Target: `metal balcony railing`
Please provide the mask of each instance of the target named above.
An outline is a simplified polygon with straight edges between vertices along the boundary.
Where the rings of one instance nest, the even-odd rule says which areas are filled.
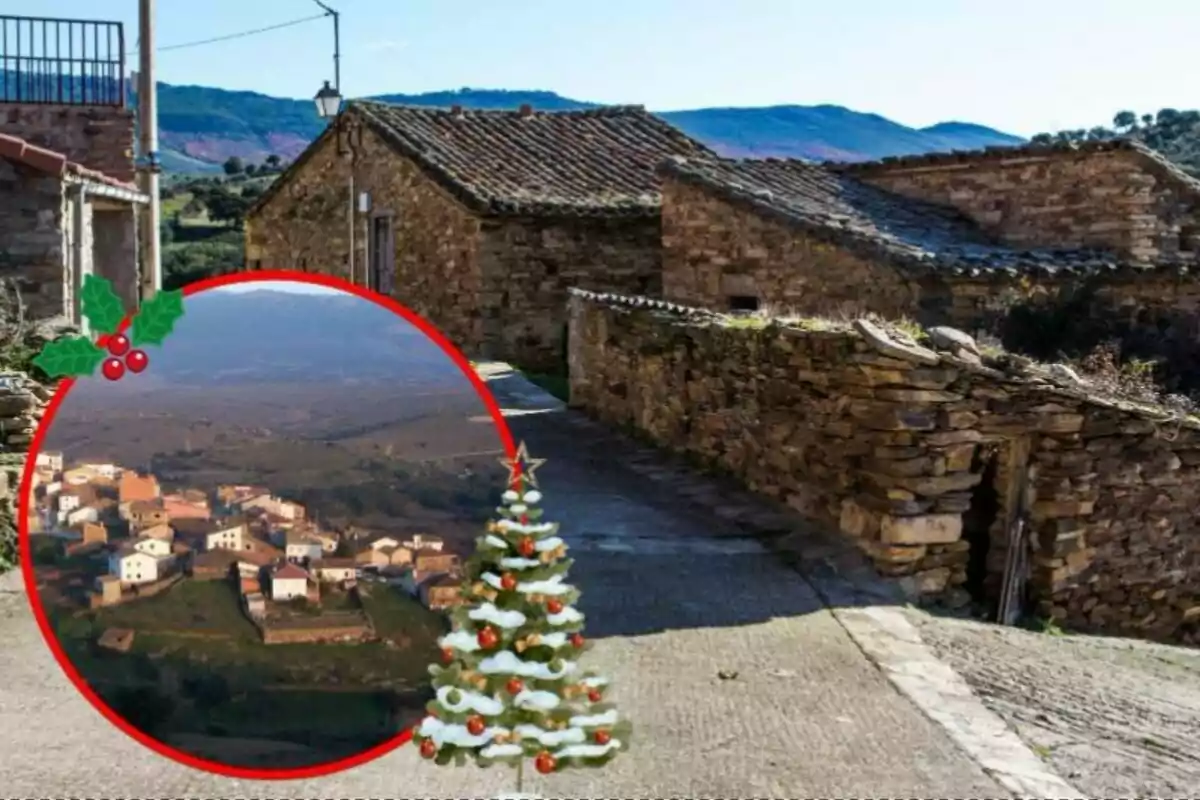
[[[58,104],[104,106],[125,106],[126,100],[124,27],[120,22],[47,18],[0,15],[0,103]]]

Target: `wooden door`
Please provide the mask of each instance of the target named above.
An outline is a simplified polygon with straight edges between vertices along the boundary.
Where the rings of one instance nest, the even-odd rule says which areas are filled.
[[[368,248],[368,289],[390,296],[394,288],[395,260],[395,245],[393,225],[393,217],[389,214],[376,214],[371,217]]]

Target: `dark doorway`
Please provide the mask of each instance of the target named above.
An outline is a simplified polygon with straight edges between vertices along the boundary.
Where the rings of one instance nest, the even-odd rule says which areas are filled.
[[[758,297],[746,295],[735,295],[728,298],[729,310],[735,312],[751,312],[758,311],[760,306]]]
[[[989,586],[988,560],[991,548],[991,531],[1001,512],[1001,500],[996,488],[998,458],[996,450],[980,447],[977,452],[972,471],[983,473],[981,481],[973,490],[970,505],[963,518],[963,536],[969,545],[966,583],[964,587],[976,603],[988,604],[993,600],[994,588]]]
[[[395,254],[392,220],[390,215],[378,214],[371,218],[368,254],[368,288],[381,294],[390,295],[393,291]]]

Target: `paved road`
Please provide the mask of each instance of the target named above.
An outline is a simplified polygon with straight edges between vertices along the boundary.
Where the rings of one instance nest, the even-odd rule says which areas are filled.
[[[573,412],[515,414],[509,421],[535,456],[551,459],[539,474],[550,517],[559,520],[578,560],[572,578],[583,589],[590,636],[598,641],[588,657],[616,682],[612,698],[634,719],[637,737],[634,748],[605,769],[574,772],[533,780],[525,787],[546,797],[999,797],[1006,794],[868,660],[804,579],[731,525],[688,505],[624,465],[622,445],[593,426],[579,425]],[[165,797],[495,797],[512,788],[509,771],[437,768],[419,760],[411,746],[345,774],[293,783],[256,784],[201,773],[166,761],[115,731],[71,688],[44,646],[20,593],[0,594],[0,788],[6,796]],[[540,402],[518,378],[494,382],[503,405],[528,409]],[[735,679],[719,679],[719,671],[737,672]]]

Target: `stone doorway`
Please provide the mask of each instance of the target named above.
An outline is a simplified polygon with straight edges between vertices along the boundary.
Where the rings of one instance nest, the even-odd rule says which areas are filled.
[[[981,475],[981,480],[972,491],[968,509],[963,516],[963,538],[968,544],[965,588],[974,603],[984,605],[989,603],[989,569],[992,546],[993,528],[1000,523],[1002,505],[997,481],[998,473],[998,449],[994,446],[983,445],[977,448],[972,472]]]

